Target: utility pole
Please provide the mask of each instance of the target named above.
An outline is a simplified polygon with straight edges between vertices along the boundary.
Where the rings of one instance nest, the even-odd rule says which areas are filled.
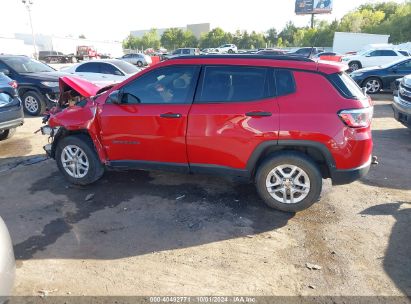
[[[315,28],[314,27],[314,18],[315,14],[311,14],[311,29]]]
[[[32,23],[31,12],[31,6],[33,5],[33,1],[31,0],[21,0],[24,6],[25,5],[26,7],[28,12],[30,25],[31,29],[33,45],[34,49],[34,55],[35,59],[38,59],[38,55],[37,50],[35,36]]]

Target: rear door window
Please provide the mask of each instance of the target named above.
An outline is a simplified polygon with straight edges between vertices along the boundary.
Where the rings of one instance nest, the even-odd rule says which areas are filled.
[[[260,67],[232,66],[208,66],[204,68],[200,84],[200,90],[197,91],[196,100],[197,103],[214,103],[251,101],[263,99],[269,97],[268,82],[268,68]]]
[[[81,72],[96,73],[100,73],[100,64],[95,62],[90,62],[92,63],[87,63],[83,64],[76,68],[76,72]]]

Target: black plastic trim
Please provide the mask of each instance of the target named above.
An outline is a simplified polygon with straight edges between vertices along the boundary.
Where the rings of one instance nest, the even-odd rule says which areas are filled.
[[[307,147],[314,148],[320,151],[324,157],[326,161],[331,176],[332,176],[332,172],[336,170],[336,167],[334,159],[331,154],[327,147],[323,144],[314,141],[300,140],[279,140],[277,141],[273,140],[264,142],[257,146],[257,147],[253,152],[247,163],[247,171],[253,172],[256,166],[259,159],[266,149],[270,147],[286,147],[290,146]]]
[[[365,176],[368,172],[370,168],[371,164],[371,156],[370,159],[364,164],[363,165],[356,168],[343,170],[335,170],[331,173],[332,183],[334,185],[341,185],[348,184]]]
[[[222,166],[209,164],[190,164],[190,172],[194,173],[203,174],[221,175],[235,177],[248,178],[250,177],[250,173],[248,170],[231,168],[231,167]]]
[[[124,169],[122,170],[133,169],[163,171],[169,171],[186,173],[190,173],[190,166],[186,163],[171,163],[151,161],[127,160],[117,160],[115,161],[110,161],[106,163],[107,167],[115,169]]]
[[[300,56],[282,55],[265,55],[243,54],[227,54],[225,55],[200,55],[192,56],[194,55],[181,56],[169,59],[168,60],[194,59],[248,59],[279,60],[297,61],[306,62],[316,62],[311,59],[304,57]]]

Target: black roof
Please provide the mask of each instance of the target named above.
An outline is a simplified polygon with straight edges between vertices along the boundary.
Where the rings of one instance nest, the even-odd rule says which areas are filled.
[[[305,57],[300,56],[284,55],[272,55],[250,54],[229,54],[225,55],[202,55],[192,56],[194,55],[181,56],[170,59],[169,60],[192,59],[196,59],[200,58],[204,59],[261,59],[282,60],[293,61],[310,62],[314,62],[313,60]]]

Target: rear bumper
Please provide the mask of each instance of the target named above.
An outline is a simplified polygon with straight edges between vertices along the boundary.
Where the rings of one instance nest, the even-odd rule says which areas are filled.
[[[394,101],[392,105],[393,110],[395,119],[403,124],[409,128],[411,128],[411,103],[408,107],[408,104],[402,102],[398,96],[394,96]]]
[[[368,161],[364,164],[358,167],[351,169],[339,170],[337,169],[332,172],[331,176],[333,185],[339,185],[348,184],[365,176],[369,171],[371,164],[372,157],[370,157]]]
[[[0,108],[0,131],[5,130],[23,125],[24,121],[24,118],[22,106],[20,105],[20,101],[18,101],[17,105],[5,107]]]

